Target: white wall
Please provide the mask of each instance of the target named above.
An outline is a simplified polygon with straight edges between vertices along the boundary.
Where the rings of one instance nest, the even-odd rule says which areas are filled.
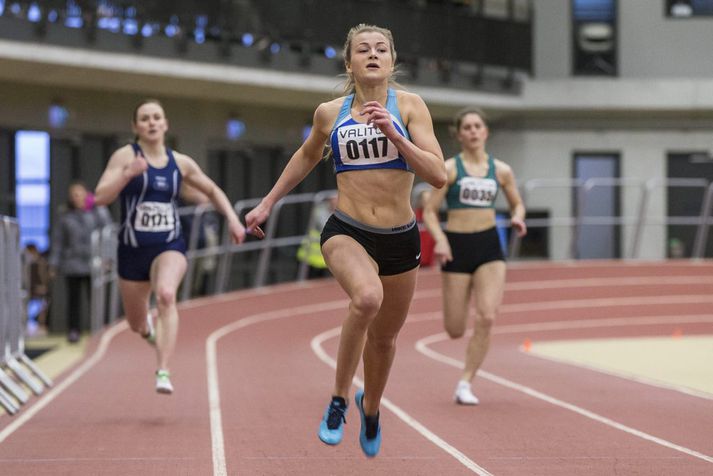
[[[528,180],[539,178],[552,178],[567,179],[573,176],[573,154],[577,151],[597,152],[619,152],[621,159],[621,177],[639,180],[643,184],[650,179],[666,177],[667,152],[709,149],[711,145],[711,134],[705,131],[592,130],[537,130],[532,128],[525,130],[492,130],[488,148],[493,155],[512,165],[521,188]],[[543,208],[549,210],[551,217],[567,217],[572,215],[571,189],[566,188],[540,189],[527,198],[528,208]],[[665,227],[661,225],[648,225],[641,243],[640,258],[661,259],[666,256]],[[552,259],[564,259],[569,257],[571,235],[568,227],[560,227],[552,231],[549,251]],[[622,216],[633,219],[637,216],[641,195],[641,188],[628,186],[621,191]],[[652,222],[660,223],[666,215],[666,203],[667,197],[665,189],[657,189],[649,203],[648,214]],[[633,226],[625,226],[622,235],[623,255],[628,258],[633,236]]]

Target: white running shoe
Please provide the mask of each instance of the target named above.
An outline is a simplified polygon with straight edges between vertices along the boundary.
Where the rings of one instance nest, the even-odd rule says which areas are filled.
[[[454,399],[456,403],[463,405],[479,405],[479,400],[472,392],[470,383],[466,381],[460,380],[458,384],[454,394]]]
[[[173,394],[173,387],[170,380],[170,373],[166,370],[156,370],[156,392],[163,394]]]
[[[146,341],[150,344],[154,346],[156,345],[156,333],[155,328],[153,324],[153,317],[151,312],[148,312],[146,320],[148,331],[147,335],[143,336]]]

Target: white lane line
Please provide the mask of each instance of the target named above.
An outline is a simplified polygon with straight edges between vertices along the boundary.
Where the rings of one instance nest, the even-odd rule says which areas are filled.
[[[470,470],[478,475],[485,476],[492,474],[470,459],[460,451],[442,439],[395,404],[385,397],[382,397],[381,404],[392,412],[400,419],[438,447],[449,454]],[[330,357],[322,347],[322,343],[327,340],[338,336],[341,332],[341,326],[333,329],[326,331],[314,337],[311,342],[311,348],[318,358],[334,369],[336,369],[336,361]],[[364,384],[363,380],[355,376],[353,381],[356,386],[363,388]]]
[[[506,325],[493,327],[492,334],[500,334],[534,333],[539,332],[578,329],[589,329],[619,327],[632,327],[651,325],[690,323],[706,323],[713,322],[713,315],[709,314],[678,316],[648,316],[625,318],[590,319],[569,321],[554,321],[539,323]],[[708,400],[713,400],[713,395],[693,389],[620,371],[606,370],[584,364],[542,355],[530,352],[528,355],[589,370],[655,387],[673,391]],[[428,321],[442,318],[441,313],[430,313],[415,314],[408,318],[410,323]],[[431,344],[450,339],[446,333],[432,335]],[[440,335],[440,339],[434,338]]]
[[[499,314],[518,313],[537,311],[603,307],[617,307],[674,304],[698,304],[713,303],[713,295],[699,294],[692,295],[673,295],[639,296],[612,298],[595,298],[545,301],[535,301],[506,304],[502,304],[499,309]],[[441,290],[420,291],[417,297],[421,299],[430,298],[441,295]]]
[[[113,338],[119,333],[128,328],[126,321],[122,321],[107,330],[102,336],[99,344],[96,350],[92,356],[86,360],[69,375],[42,397],[33,405],[25,411],[21,412],[13,421],[0,432],[0,444],[34,416],[54,400],[71,385],[81,377],[97,363],[101,360]]]
[[[220,406],[220,393],[219,376],[217,366],[217,343],[219,339],[237,330],[257,323],[305,314],[309,314],[345,308],[348,302],[344,300],[340,300],[286,309],[282,309],[251,315],[220,328],[213,332],[206,340],[206,359],[211,435],[211,442],[213,465],[213,476],[224,476],[228,475],[226,462],[222,420],[222,414]]]
[[[633,428],[583,408],[564,401],[515,382],[480,369],[478,375],[495,383],[570,411],[637,437],[702,460],[713,464],[713,457],[682,446]],[[443,334],[437,334],[418,340],[415,345],[416,349],[423,354],[432,359],[459,369],[463,368],[464,363],[434,351],[427,346],[441,339]]]
[[[524,281],[506,282],[505,292],[540,290],[581,288],[608,287],[659,285],[664,286],[713,284],[713,276],[699,276],[690,275],[686,276],[657,276],[594,278],[566,279],[544,279],[536,281]],[[437,288],[416,290],[416,295],[420,297],[441,296],[441,289],[439,285]]]

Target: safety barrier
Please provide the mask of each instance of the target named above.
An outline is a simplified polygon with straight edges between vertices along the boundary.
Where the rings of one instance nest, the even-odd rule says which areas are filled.
[[[567,258],[574,259],[581,257],[581,237],[585,235],[588,227],[594,229],[598,226],[632,226],[632,231],[629,245],[622,248],[625,254],[624,258],[639,259],[644,227],[652,225],[673,225],[696,226],[696,232],[691,258],[703,258],[708,240],[708,230],[713,223],[713,184],[702,178],[672,178],[666,179],[656,178],[645,181],[633,178],[592,178],[585,181],[578,179],[534,179],[526,181],[521,188],[521,194],[527,207],[536,192],[549,192],[554,189],[569,188],[571,197],[577,197],[576,211],[569,214],[560,214],[546,218],[526,219],[527,228],[569,229],[570,233],[568,240],[569,246]],[[668,188],[698,188],[705,192],[698,215],[651,217],[647,212],[650,208],[654,190]],[[627,188],[634,190],[636,203],[628,209],[636,210],[636,214],[621,214],[617,216],[592,216],[587,214],[587,204],[592,202],[592,192],[603,187],[609,187],[623,190]],[[549,194],[553,199],[548,202],[540,202],[537,208],[544,208],[550,210],[558,210],[562,204],[562,194]],[[511,258],[515,259],[519,258],[520,239],[511,235]]]
[[[52,381],[24,354],[24,333],[25,321],[23,305],[21,251],[19,243],[19,228],[16,220],[10,217],[0,216],[0,304],[0,373],[0,404],[10,414],[15,414],[20,410],[20,406],[29,400],[27,389],[37,395],[43,393],[44,388],[52,385]]]
[[[652,225],[676,225],[697,226],[692,258],[703,258],[708,239],[708,229],[713,223],[713,185],[702,179],[655,179],[649,180],[593,178],[585,181],[577,179],[536,179],[525,182],[520,190],[526,205],[536,192],[544,191],[549,202],[540,201],[538,207],[556,211],[554,216],[538,219],[526,218],[527,227],[567,228],[571,234],[563,241],[569,244],[569,258],[579,257],[579,237],[588,231],[584,228],[600,225],[632,226],[630,245],[622,248],[628,251],[628,258],[639,258],[644,227]],[[265,226],[266,235],[263,240],[254,240],[238,245],[232,243],[227,226],[217,239],[203,244],[199,243],[199,231],[205,227],[206,218],[213,209],[211,204],[179,208],[179,214],[193,219],[187,234],[187,272],[178,298],[184,300],[192,298],[191,283],[197,272],[198,263],[203,259],[212,259],[218,262],[207,294],[217,294],[229,290],[234,255],[254,252],[255,266],[249,269],[253,287],[265,286],[276,249],[299,245],[314,225],[313,218],[315,207],[326,199],[335,195],[335,189],[321,192],[289,195],[277,202]],[[7,305],[0,307],[0,342],[3,346],[1,366],[14,374],[21,384],[0,370],[0,403],[11,413],[29,398],[22,384],[37,394],[50,383],[24,355],[23,325],[20,283],[18,232],[17,222],[3,216],[0,237],[0,296]],[[91,302],[91,329],[94,333],[117,319],[120,313],[118,282],[116,268],[117,228],[115,224],[92,233]],[[650,204],[659,188],[683,187],[700,189],[704,196],[698,216],[649,217]],[[632,189],[635,193],[629,195],[629,210],[635,210],[634,214],[615,216],[588,216],[585,207],[593,198],[592,191],[602,187]],[[278,237],[278,226],[285,206],[310,206],[309,221],[303,233]],[[562,213],[562,193],[549,193],[554,189],[565,189],[570,196],[578,198],[577,213]],[[233,207],[240,217],[260,202],[259,198],[238,201]],[[512,232],[509,245],[511,259],[519,259],[520,239]],[[307,274],[307,263],[299,263],[294,280],[304,280]],[[414,196],[431,186],[418,183],[414,188]],[[509,220],[498,219],[498,227],[509,227]]]

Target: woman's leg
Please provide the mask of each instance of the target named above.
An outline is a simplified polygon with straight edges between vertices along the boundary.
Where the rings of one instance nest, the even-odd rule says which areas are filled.
[[[475,300],[476,316],[473,334],[467,345],[465,365],[461,380],[470,382],[482,364],[488,351],[490,343],[491,329],[501,303],[505,286],[506,266],[505,261],[493,261],[481,265],[474,274],[473,285],[473,293]]]
[[[168,362],[174,351],[177,338],[178,326],[178,317],[176,296],[178,288],[185,273],[187,264],[185,256],[181,253],[176,251],[166,251],[157,256],[151,264],[151,288],[156,297],[158,312],[158,316],[156,328],[156,341],[158,361],[158,369],[168,370]]]
[[[146,319],[148,311],[151,286],[149,281],[132,281],[123,279],[119,279],[119,284],[123,307],[127,320],[132,331],[138,333],[144,337],[148,331]]]
[[[451,339],[460,338],[465,334],[470,307],[470,302],[472,282],[472,275],[465,273],[441,272],[442,286],[444,328]]]
[[[395,354],[397,336],[407,316],[415,288],[418,268],[398,275],[381,277],[384,298],[378,313],[368,329],[366,342],[363,354],[365,391],[363,401],[363,407],[365,415],[374,415],[378,413],[380,403],[388,378]]]
[[[70,341],[76,342],[79,337],[81,313],[80,315],[81,308],[82,288],[81,277],[75,276],[66,276],[65,281],[67,289],[67,294],[68,298],[67,303],[66,310],[68,322],[68,333]]]
[[[337,358],[337,367],[333,395],[341,397],[348,401],[349,390],[364,347],[367,330],[381,307],[384,294],[375,263],[362,247],[353,239],[345,235],[338,235],[332,237],[323,244],[322,251],[330,270],[350,298],[348,317],[343,322]]]

